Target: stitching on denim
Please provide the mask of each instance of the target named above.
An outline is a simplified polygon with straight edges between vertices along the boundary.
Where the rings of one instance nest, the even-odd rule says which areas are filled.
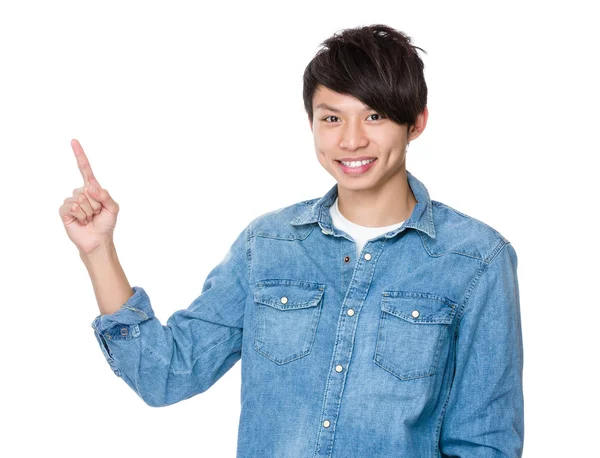
[[[442,326],[444,328],[439,333],[445,333],[445,335],[440,334],[438,338],[431,364],[427,370],[407,372],[403,373],[396,370],[396,367],[386,363],[385,353],[386,341],[382,334],[382,330],[391,322],[389,315],[395,316],[386,311],[382,308],[380,313],[376,347],[375,353],[373,357],[373,361],[382,368],[402,380],[412,380],[412,379],[428,377],[435,374],[439,363],[439,359],[443,342],[449,334],[448,330],[450,327],[451,323],[440,323],[426,322]],[[400,318],[414,325],[414,323],[402,317],[398,317]],[[382,343],[380,351],[379,344]]]
[[[504,247],[510,244],[510,242],[506,242],[502,238],[484,261],[484,265],[478,270],[470,284],[466,295],[456,314],[456,320],[455,335],[458,334],[461,322],[470,300],[480,283],[481,279],[488,270],[493,261],[498,258],[498,255]]]
[[[147,321],[148,317],[142,310],[138,309],[126,304],[123,304],[122,307],[129,310],[134,312],[141,316],[145,321],[146,319]]]
[[[442,425],[450,398],[452,392],[452,388],[454,384],[454,379],[456,371],[456,339],[457,337],[455,333],[453,343],[453,352],[454,370],[453,375],[448,387],[446,395],[446,399],[443,405],[437,420],[435,431],[434,444],[434,456],[437,456],[439,449],[439,445],[441,433],[441,429]]]
[[[287,363],[306,356],[311,353],[320,319],[321,311],[323,307],[323,296],[326,285],[311,281],[284,279],[266,279],[258,282],[257,288],[261,288],[266,285],[273,284],[278,285],[282,284],[292,286],[308,286],[311,294],[314,294],[316,288],[318,289],[317,294],[312,300],[315,303],[299,308],[288,308],[283,310],[292,310],[306,309],[312,307],[316,308],[311,314],[312,318],[311,325],[307,333],[310,337],[310,340],[306,342],[308,349],[293,354],[284,358],[280,358],[265,349],[264,334],[264,327],[259,326],[259,319],[260,313],[268,313],[269,307],[282,310],[267,300],[261,299],[255,292],[254,302],[258,304],[263,304],[267,307],[260,312],[261,308],[256,308],[254,313],[255,329],[260,330],[260,334],[256,333],[254,340],[254,349],[259,353],[276,363],[280,365]]]
[[[294,241],[297,240],[304,240],[311,234],[314,229],[315,225],[310,226],[312,227],[305,229],[301,230],[305,233],[295,234],[282,234],[274,232],[256,232],[252,234],[252,237],[257,237],[270,238],[280,240]],[[301,229],[296,229],[296,232],[300,232]]]
[[[245,243],[246,249],[246,255],[245,259],[246,263],[246,268],[248,279],[247,277],[248,284],[248,288],[250,287],[251,273],[252,257],[250,239],[250,228],[252,224],[252,222],[250,222],[246,228],[246,245]]]
[[[432,257],[440,257],[449,254],[454,254],[485,262],[485,258],[468,253],[456,250],[450,250],[442,252],[434,253],[431,250],[428,245],[428,242],[424,235],[420,232],[418,232],[420,237],[421,237],[423,246],[427,253]]]
[[[483,221],[472,216],[466,214],[452,207],[447,204],[437,201],[432,201],[432,205],[437,205],[437,206],[446,208],[460,215],[469,219],[474,220],[480,223],[486,227],[490,229],[500,238],[507,243],[509,241],[497,230],[493,227]]]
[[[379,259],[388,239],[382,239],[381,247],[373,257],[374,263],[369,266],[371,270],[368,280],[369,287],[365,292],[360,302],[360,309],[361,311],[369,291],[377,264],[375,261]],[[331,394],[329,394],[331,377],[333,366],[333,359],[330,365],[329,373],[327,380],[325,391],[327,395],[323,397],[323,401],[319,415],[323,415],[326,403],[326,400],[330,398]],[[357,269],[355,264],[352,276],[350,280],[350,286],[347,291],[343,301],[344,306],[346,303],[346,299],[350,293],[356,276]],[[322,435],[322,428],[319,428],[315,449],[314,457],[321,451],[322,447],[320,443]],[[339,416],[339,410],[342,403],[340,400],[338,403],[338,411],[333,414],[336,419],[331,425],[331,434],[335,436],[335,429],[337,425],[337,419]],[[336,338],[333,349],[334,354],[337,350],[341,333],[338,332],[336,327]],[[345,376],[342,381],[341,390],[339,396],[341,400],[343,395],[347,378]],[[356,330],[358,323],[358,315],[354,321],[354,325],[352,337],[355,338]],[[351,345],[347,360],[352,361],[354,345]],[[331,444],[327,450],[328,456],[331,456],[334,444]],[[343,307],[339,312],[343,314]]]

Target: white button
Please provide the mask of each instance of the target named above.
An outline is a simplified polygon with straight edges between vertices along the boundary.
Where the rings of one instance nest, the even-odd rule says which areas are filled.
[[[280,299],[281,303],[286,304],[288,302],[288,298],[284,296],[285,297],[283,297]]]
[[[418,310],[413,310],[412,312],[412,316],[415,318],[419,317],[420,314]]]
[[[371,254],[367,253],[364,255],[364,259],[369,260],[371,260]]]
[[[330,426],[330,422],[329,420],[325,420],[323,423],[323,425],[326,429],[327,428]]]
[[[343,366],[341,365],[337,365],[335,368],[336,372],[342,372],[343,368]]]
[[[320,231],[325,234],[329,233],[323,229]]]
[[[353,309],[349,309],[348,308],[347,313],[349,316],[353,316],[355,312],[354,311]]]

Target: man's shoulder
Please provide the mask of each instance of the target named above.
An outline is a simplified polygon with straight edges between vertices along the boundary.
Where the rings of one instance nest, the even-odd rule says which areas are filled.
[[[253,219],[249,225],[249,236],[259,236],[292,240],[305,238],[315,225],[309,224],[295,226],[291,224],[292,220],[310,209],[310,207],[320,199],[320,197],[310,199],[301,201],[263,213]]]
[[[488,263],[502,247],[510,242],[500,231],[481,220],[456,209],[447,204],[432,199],[433,220],[436,233],[436,239],[428,239],[426,243],[429,249],[437,254],[453,253],[478,259]]]

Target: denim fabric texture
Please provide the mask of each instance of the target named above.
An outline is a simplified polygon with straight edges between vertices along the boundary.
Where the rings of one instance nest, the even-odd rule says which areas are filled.
[[[115,313],[96,317],[92,324],[98,343],[112,370],[150,406],[166,406],[206,391],[241,358],[241,398],[237,458],[294,458],[323,457],[346,458],[521,457],[524,439],[523,352],[516,253],[511,243],[491,226],[432,199],[423,183],[407,171],[408,183],[418,203],[402,226],[368,241],[357,258],[353,238],[332,225],[329,209],[337,195],[337,183],[322,197],[301,202],[261,215],[250,222],[239,234],[222,261],[209,272],[199,296],[186,309],[175,312],[164,326],[153,313],[149,296],[142,287],[133,286],[134,295]]]

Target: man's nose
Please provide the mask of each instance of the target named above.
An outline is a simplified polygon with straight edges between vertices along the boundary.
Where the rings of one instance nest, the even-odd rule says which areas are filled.
[[[365,130],[360,121],[349,121],[342,126],[340,143],[339,145],[341,149],[350,150],[355,150],[359,148],[367,146],[368,140]]]

